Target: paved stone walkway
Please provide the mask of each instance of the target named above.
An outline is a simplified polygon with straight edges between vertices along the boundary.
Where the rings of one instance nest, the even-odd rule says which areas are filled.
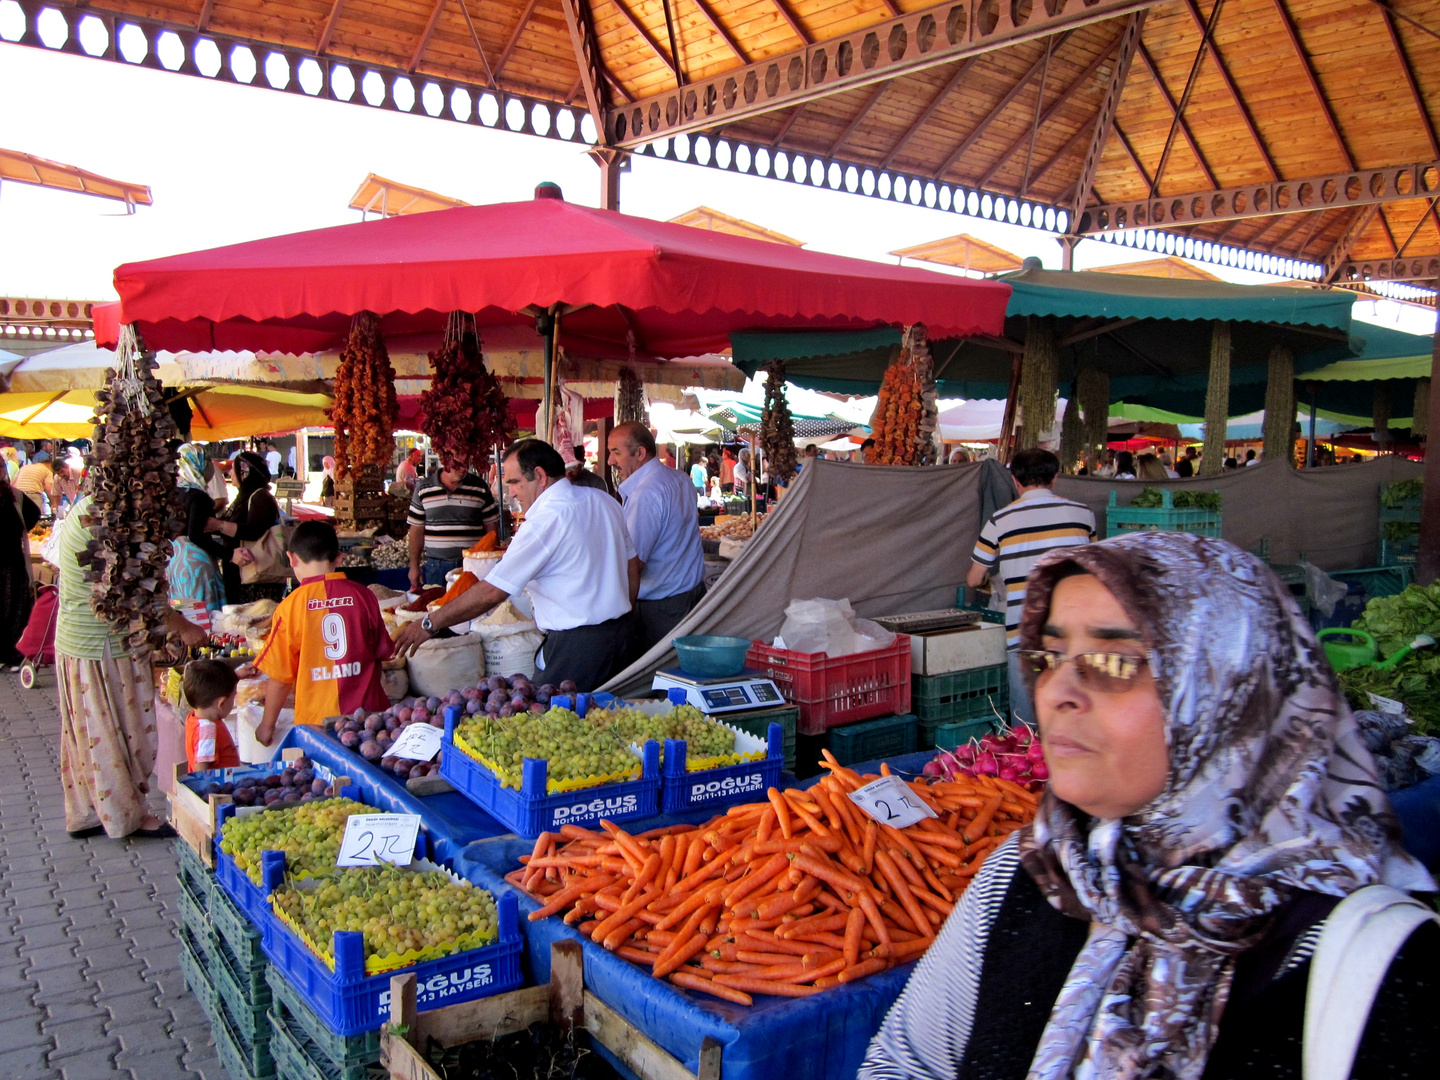
[[[78,842],[66,836],[59,772],[59,723],[53,668],[33,691],[22,690],[16,675],[0,675],[0,1077],[4,1080],[129,1080],[225,1080],[202,1009],[184,987],[177,957],[177,863],[171,840],[112,841],[103,836]]]

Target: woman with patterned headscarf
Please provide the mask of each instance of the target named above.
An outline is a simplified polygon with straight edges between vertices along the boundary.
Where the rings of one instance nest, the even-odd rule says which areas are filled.
[[[210,494],[207,473],[213,474],[213,466],[200,446],[186,442],[178,448],[178,485],[184,528],[173,540],[173,553],[166,573],[171,599],[197,601],[211,611],[218,610],[226,602],[219,564],[225,550],[209,534],[220,530],[221,522],[214,515],[215,504]]]
[[[1434,892],[1435,882],[1399,845],[1397,825],[1334,674],[1287,590],[1260,560],[1223,541],[1175,533],[1138,533],[1046,555],[1029,579],[1020,640],[1051,780],[1033,823],[1014,834],[985,861],[872,1043],[860,1077],[1213,1080],[1302,1076],[1302,1052],[1325,1048],[1343,1024],[1320,1029],[1306,1046],[1306,1015],[1333,994],[1357,993],[1344,979],[1310,981],[1313,959],[1330,915],[1345,897],[1374,884],[1408,892]],[[1440,1001],[1440,926],[1402,893],[1368,889],[1364,902],[1382,893],[1416,916],[1397,937],[1398,951],[1375,956],[1378,992],[1350,1003],[1357,1041],[1330,1054],[1335,1077],[1433,1076],[1440,1048],[1434,1016]]]
[[[219,530],[223,537],[224,554],[221,562],[227,602],[243,604],[262,599],[280,600],[285,593],[286,584],[270,582],[242,583],[237,555],[244,545],[257,542],[280,521],[280,509],[269,489],[271,476],[264,457],[254,451],[244,451],[235,457],[233,465],[237,492],[229,507],[220,515]],[[238,556],[243,560],[249,552]]]

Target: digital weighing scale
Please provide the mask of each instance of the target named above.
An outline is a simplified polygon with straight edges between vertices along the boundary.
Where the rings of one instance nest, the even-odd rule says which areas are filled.
[[[654,676],[652,688],[659,690],[681,689],[685,691],[687,703],[711,715],[782,706],[787,703],[771,680],[757,673],[749,672],[723,677],[702,677],[689,674],[677,667],[658,671]]]

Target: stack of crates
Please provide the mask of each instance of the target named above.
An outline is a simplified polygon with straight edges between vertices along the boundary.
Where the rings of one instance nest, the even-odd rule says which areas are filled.
[[[1417,560],[1418,546],[1418,530],[1422,506],[1422,497],[1417,495],[1403,501],[1397,507],[1387,507],[1382,500],[1379,509],[1379,563],[1380,567],[1401,566],[1414,566]],[[1390,529],[1391,533],[1398,532],[1406,534],[1392,538],[1387,537],[1387,525],[1413,526],[1413,528]]]
[[[216,944],[210,970],[217,1003],[212,1022],[217,1055],[233,1080],[267,1080],[277,1075],[271,1048],[271,1033],[268,1013],[272,1003],[266,975],[270,968],[261,948],[261,932],[219,885],[211,890],[209,912]]]
[[[181,921],[179,936],[179,962],[186,986],[196,998],[208,1018],[214,1024],[217,1006],[216,993],[211,975],[213,956],[217,944],[209,916],[209,904],[212,893],[218,890],[213,873],[183,839],[176,839],[175,846],[179,863],[179,906]]]
[[[950,672],[912,675],[911,705],[918,721],[917,750],[949,750],[1001,728],[1009,722],[1010,699],[1008,665],[1002,662]],[[977,612],[983,623],[1004,626],[1004,613],[966,605],[964,587],[957,591],[957,608]]]
[[[304,999],[299,990],[288,982],[280,971],[271,966],[268,975],[270,997],[269,1024],[271,1032],[270,1049],[275,1062],[278,1080],[375,1080],[389,1075],[379,1063],[380,1029],[350,1036],[338,1036]]]
[[[781,725],[783,732],[784,769],[788,772],[794,772],[796,765],[797,731],[800,709],[795,704],[778,707],[720,715],[720,720],[761,739],[767,738],[769,724],[776,723]]]

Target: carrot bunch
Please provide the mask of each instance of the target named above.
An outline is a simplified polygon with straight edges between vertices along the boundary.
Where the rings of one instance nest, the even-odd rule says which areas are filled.
[[[809,790],[770,788],[765,801],[735,806],[701,826],[676,825],[633,835],[602,819],[600,832],[567,825],[556,834],[542,833],[532,853],[505,879],[543,902],[530,920],[558,915],[597,944],[677,985],[740,1004],[753,1005],[753,994],[803,997],[874,974],[921,955],[991,850],[1035,815],[1036,796],[1014,783],[986,776],[907,786],[938,815],[901,830],[876,822],[847,796],[872,779],[841,766],[826,752],[827,776]]]

